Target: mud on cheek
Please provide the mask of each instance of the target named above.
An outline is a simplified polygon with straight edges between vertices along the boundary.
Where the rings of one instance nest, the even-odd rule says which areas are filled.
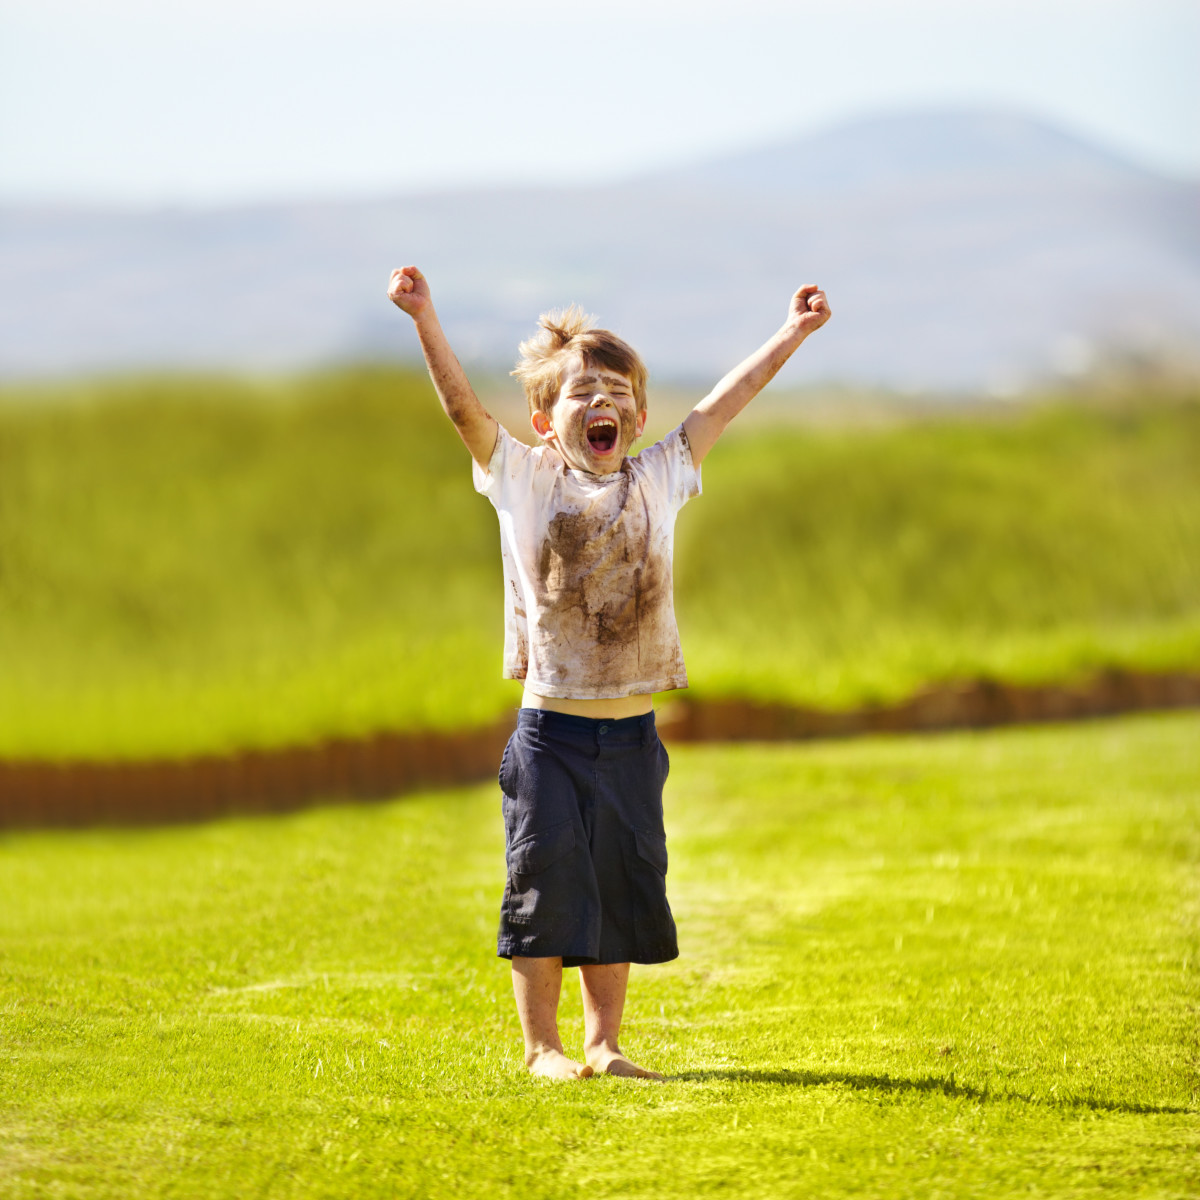
[[[614,444],[620,449],[627,451],[637,437],[637,412],[620,411],[614,414],[619,426],[618,437],[612,442],[596,446],[588,439],[588,422],[593,413],[589,410],[585,410],[579,414],[571,418],[568,430],[569,437],[572,444],[581,446],[585,449],[599,449],[610,448]]]

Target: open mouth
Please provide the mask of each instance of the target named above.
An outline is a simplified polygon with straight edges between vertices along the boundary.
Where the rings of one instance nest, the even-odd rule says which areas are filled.
[[[601,416],[591,420],[588,424],[586,434],[589,445],[596,453],[605,454],[611,452],[617,443],[619,430],[615,419],[605,416]]]

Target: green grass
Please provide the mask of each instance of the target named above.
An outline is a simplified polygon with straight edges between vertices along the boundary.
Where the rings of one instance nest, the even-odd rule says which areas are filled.
[[[506,969],[491,953],[503,867],[497,790],[485,786],[380,805],[149,831],[11,834],[0,840],[0,1194],[6,1197],[118,1197],[735,1196],[1195,1196],[1200,1133],[1197,951],[1200,932],[1200,717],[1183,713],[1066,727],[825,745],[677,748],[667,795],[671,893],[683,946],[677,963],[634,970],[625,1048],[672,1076],[664,1085],[602,1079],[555,1086],[524,1075]],[[579,1000],[569,988],[563,1023],[568,1046],[579,1046]]]
[[[13,392],[0,396],[0,755],[132,757],[269,745],[384,729],[482,724],[515,705],[520,689],[501,680],[501,578],[494,512],[471,488],[468,458],[421,375],[362,369],[269,384],[153,379],[64,389],[36,400]],[[941,416],[888,428],[767,428],[751,419],[732,430],[704,464],[705,494],[680,514],[676,564],[678,611],[696,695],[736,695],[839,707],[902,697],[932,679],[985,674],[1016,680],[1061,679],[1106,666],[1200,668],[1200,405],[1195,397],[1130,396],[972,417]]]
[[[393,726],[455,727],[486,722],[514,703],[514,687],[499,680],[499,562],[494,517],[471,487],[468,457],[423,380],[414,374],[363,371],[269,387],[218,381],[147,381],[83,391],[78,399],[0,409],[0,753],[130,755],[276,744]]]
[[[700,689],[838,707],[865,701],[899,699],[931,680],[982,675],[1022,682],[1066,680],[1112,665],[1162,669],[1200,666],[1200,405],[1133,404],[1112,409],[1046,405],[991,419],[944,418],[880,432],[845,430],[813,435],[754,434],[720,444],[705,465],[707,497],[686,529],[676,586],[693,652],[689,663]]]

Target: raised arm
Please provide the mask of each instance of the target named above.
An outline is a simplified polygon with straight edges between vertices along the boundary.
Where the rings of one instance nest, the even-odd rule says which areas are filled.
[[[492,456],[498,434],[498,423],[483,407],[474,392],[444,333],[432,304],[428,282],[414,265],[392,271],[388,289],[389,299],[413,319],[429,373],[442,406],[475,461],[486,468]]]
[[[788,317],[781,329],[753,354],[728,373],[685,419],[684,424],[694,464],[698,466],[728,425],[778,372],[808,335],[823,325],[831,315],[825,295],[816,285],[808,285],[799,289],[791,299]]]

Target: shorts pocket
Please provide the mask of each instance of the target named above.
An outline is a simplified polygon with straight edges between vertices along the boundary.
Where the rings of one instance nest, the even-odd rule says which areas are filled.
[[[506,744],[502,757],[498,774],[498,780],[501,790],[506,796],[515,799],[517,795],[516,762],[516,753],[514,744],[518,734],[514,732]]]
[[[646,962],[665,961],[678,955],[676,929],[667,898],[665,878],[669,866],[665,835],[656,832],[634,829],[633,834],[635,855],[631,868],[633,892],[635,937],[638,961]]]
[[[575,845],[575,833],[572,821],[566,821],[550,828],[527,836],[508,848],[507,858],[510,875],[532,875],[540,873],[571,851]]]
[[[641,830],[634,830],[635,843],[638,857],[653,868],[660,874],[665,877],[668,867],[668,860],[665,835]]]
[[[571,820],[530,835],[513,844],[507,851],[508,877],[502,907],[502,920],[518,924],[527,924],[535,920],[556,925],[567,915],[563,910],[564,883],[563,872],[570,869],[571,863],[562,861],[573,853],[576,843],[575,831]],[[539,904],[544,911],[538,912]]]

